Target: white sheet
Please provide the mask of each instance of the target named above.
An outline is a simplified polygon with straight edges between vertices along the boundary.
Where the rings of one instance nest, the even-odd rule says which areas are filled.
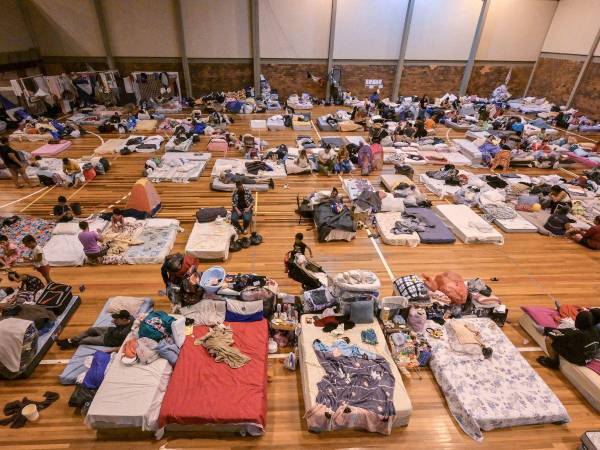
[[[434,208],[438,214],[451,229],[458,238],[466,244],[477,243],[492,243],[500,245],[504,243],[503,235],[500,233],[466,205],[439,205]]]
[[[501,230],[507,233],[535,233],[538,231],[537,227],[523,217],[517,212],[517,216],[512,219],[495,219],[494,222]]]
[[[158,426],[158,418],[163,398],[172,372],[172,366],[162,357],[148,365],[140,364],[129,366],[120,363],[120,352],[115,358],[106,373],[105,377],[92,402],[85,419],[85,423],[89,426],[96,429],[109,428],[140,428],[144,431],[155,431]]]
[[[482,155],[477,146],[473,142],[466,139],[453,139],[454,143],[458,145],[460,149],[460,152],[468,158],[475,164],[480,164],[482,160]]]
[[[406,426],[412,413],[412,406],[402,381],[402,378],[386,344],[385,337],[378,323],[374,322],[370,324],[357,324],[351,329],[346,331],[343,336],[348,337],[352,343],[383,356],[388,362],[395,379],[394,402],[396,410],[396,416],[393,427]],[[309,411],[316,403],[316,397],[318,390],[317,385],[326,373],[319,362],[312,346],[314,340],[319,339],[326,344],[334,343],[335,337],[330,333],[324,333],[322,329],[306,322],[307,318],[314,315],[303,315],[301,319],[301,330],[299,342],[300,367],[305,411]],[[361,342],[361,332],[371,327],[376,333],[378,345],[369,345]]]
[[[375,214],[377,229],[382,241],[386,244],[391,245],[415,247],[420,243],[419,235],[415,232],[408,234],[394,234],[390,231],[394,226],[396,221],[400,220],[402,216],[402,212],[388,212],[386,213],[381,213]]]
[[[218,177],[220,173],[228,169],[230,169],[233,173],[249,175],[245,165],[246,162],[250,162],[250,160],[227,158],[220,158],[215,160],[215,162],[211,174],[212,177]],[[277,179],[286,177],[287,175],[284,165],[271,161],[263,161],[275,170],[271,171],[259,171],[257,175],[259,177],[263,177]]]
[[[85,258],[83,247],[78,238],[77,234],[61,234],[59,235],[53,235],[43,248],[44,257],[48,262],[50,266],[58,267],[77,266],[83,265]]]
[[[229,224],[224,223],[219,226],[215,221],[206,223],[194,223],[193,229],[189,236],[185,249],[186,253],[200,259],[219,259],[226,260],[228,257],[231,237],[236,236],[235,228]]]
[[[445,181],[441,180],[437,180],[432,178],[428,176],[423,172],[420,176],[420,181],[424,183],[428,190],[433,193],[439,197],[443,197],[448,195],[452,195],[457,192],[460,188],[460,186],[454,186],[445,184]]]
[[[127,141],[127,137],[126,139],[108,139],[102,144],[94,150],[94,153],[100,155],[110,154],[119,152],[120,149],[124,147]]]

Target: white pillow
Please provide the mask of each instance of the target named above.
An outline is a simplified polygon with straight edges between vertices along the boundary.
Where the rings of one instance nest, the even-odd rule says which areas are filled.
[[[151,218],[146,220],[146,228],[163,228],[173,226],[178,227],[180,223],[177,219],[163,218]]]
[[[66,222],[64,223],[57,223],[55,227],[52,232],[53,235],[74,235],[78,234],[81,230],[78,222]]]

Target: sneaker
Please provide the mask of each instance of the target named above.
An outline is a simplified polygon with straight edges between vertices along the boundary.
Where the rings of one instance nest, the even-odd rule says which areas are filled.
[[[553,369],[555,370],[559,369],[559,362],[546,356],[541,356],[536,359],[539,364],[547,368]]]

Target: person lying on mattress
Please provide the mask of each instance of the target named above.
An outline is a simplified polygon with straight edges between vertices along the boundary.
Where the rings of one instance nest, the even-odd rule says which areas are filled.
[[[255,176],[253,177],[242,174],[233,173],[230,169],[226,169],[219,174],[219,181],[225,184],[233,184],[242,183],[243,185],[268,184],[271,189],[275,188],[274,182],[272,178],[261,177]]]
[[[57,340],[58,346],[63,350],[75,348],[81,345],[85,345],[104,346],[109,347],[116,351],[120,348],[131,329],[134,319],[127,310],[120,310],[119,312],[112,314],[112,319],[114,326],[104,327],[91,327],[79,334],[70,338]]]
[[[600,347],[600,329],[596,326],[600,321],[600,308],[590,310],[584,310],[579,312],[575,319],[575,328],[569,329],[557,329],[549,331],[546,340],[546,345],[548,356],[541,356],[536,359],[544,367],[555,369],[559,369],[559,356],[574,364],[583,366],[594,358]]]
[[[571,227],[567,229],[565,235],[574,241],[590,249],[595,250],[600,250],[600,216],[596,216],[594,219],[594,225],[586,230],[581,228]]]

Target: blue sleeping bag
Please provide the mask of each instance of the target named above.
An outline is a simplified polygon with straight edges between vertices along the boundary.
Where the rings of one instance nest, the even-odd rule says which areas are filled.
[[[110,361],[110,354],[102,351],[98,351],[94,354],[90,369],[87,372],[84,378],[82,383],[83,387],[90,389],[98,389],[102,382],[103,381],[107,366]]]

